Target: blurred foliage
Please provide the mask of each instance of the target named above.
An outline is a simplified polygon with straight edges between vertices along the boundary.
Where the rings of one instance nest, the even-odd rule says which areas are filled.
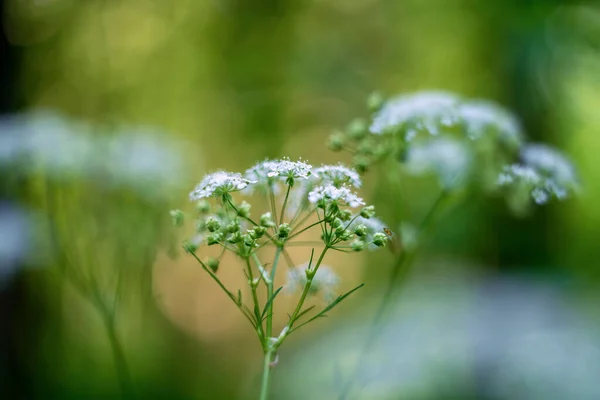
[[[377,88],[387,95],[423,89],[449,89],[470,97],[494,99],[519,114],[531,139],[553,143],[571,154],[580,171],[585,193],[576,201],[540,209],[526,219],[514,220],[501,202],[474,198],[446,219],[429,250],[443,258],[449,254],[476,262],[483,274],[532,272],[560,281],[568,279],[592,290],[600,284],[600,270],[597,265],[600,188],[598,93],[597,69],[600,64],[600,8],[590,1],[383,0],[258,0],[178,0],[4,0],[2,29],[9,51],[2,54],[2,111],[49,109],[99,127],[91,136],[114,136],[120,126],[157,126],[164,138],[191,143],[180,155],[188,165],[180,185],[190,187],[207,171],[220,168],[237,170],[266,156],[303,156],[313,163],[337,161],[324,145],[330,131],[363,112],[366,96]],[[52,180],[38,170],[19,175],[5,166],[0,172],[1,194],[57,225],[56,239],[65,261],[99,276],[112,294],[114,274],[128,273],[126,299],[117,326],[139,393],[145,398],[252,398],[258,385],[258,351],[237,315],[194,267],[166,257],[170,237],[166,225],[170,199],[185,199],[185,192],[155,183],[166,196],[153,200],[127,187],[107,188],[95,177]],[[2,313],[11,350],[0,372],[0,383],[13,398],[112,398],[119,393],[109,348],[99,316],[80,293],[55,274],[62,258],[52,257],[45,268],[23,268],[6,290],[6,311]],[[368,299],[378,300],[378,285],[388,274],[389,254],[370,257],[364,270],[367,290],[344,309],[359,318],[369,314]],[[398,195],[368,174],[365,196],[371,198],[390,225],[395,222]],[[344,318],[342,306],[338,317],[316,329],[327,330]],[[434,199],[426,198],[412,206],[416,215]],[[311,345],[311,339],[294,338],[299,349]],[[281,362],[292,362],[293,353],[285,353]],[[134,287],[139,285],[145,296],[134,295]],[[47,148],[62,151],[52,141]],[[349,288],[358,278],[350,275]],[[427,259],[418,264],[427,270]]]

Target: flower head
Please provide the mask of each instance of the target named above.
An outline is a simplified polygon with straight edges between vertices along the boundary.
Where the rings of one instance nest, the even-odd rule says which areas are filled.
[[[578,186],[575,171],[571,163],[558,151],[546,145],[534,144],[525,147],[521,154],[522,164],[514,164],[505,166],[498,178],[498,186],[511,188],[514,196],[520,195],[530,197],[538,204],[546,204],[552,197],[562,201],[577,190]]]
[[[331,184],[338,187],[348,184],[355,188],[360,188],[362,185],[362,181],[357,171],[340,164],[338,165],[324,165],[318,168],[313,171],[313,176],[317,178],[322,182]]]
[[[365,205],[365,202],[348,188],[349,187],[343,186],[338,188],[332,184],[330,184],[323,186],[318,186],[308,193],[308,198],[309,202],[315,204],[315,203],[324,205],[332,203],[336,203],[339,205],[345,205],[352,208],[356,208],[362,205]]]
[[[199,200],[203,198],[216,197],[244,189],[254,182],[243,178],[241,174],[222,171],[219,171],[208,175],[202,180],[190,194],[190,200]]]
[[[521,125],[515,116],[507,110],[494,103],[485,101],[473,101],[459,105],[458,112],[463,121],[466,131],[467,137],[472,140],[478,140],[491,133],[497,134],[497,139],[509,145],[517,147],[521,145],[524,140],[524,136]]]
[[[414,94],[399,96],[388,101],[375,116],[370,127],[370,132],[376,134],[381,134],[398,129],[410,123],[410,128],[406,131],[406,140],[411,141],[418,132],[423,131],[435,136],[439,133],[440,127],[447,126],[452,126],[458,122],[456,111],[459,99],[455,94],[440,91],[427,91]]]
[[[471,154],[463,143],[455,140],[443,138],[437,138],[430,141],[415,143],[410,146],[407,157],[406,164],[409,172],[416,175],[427,173],[433,173],[437,175],[443,187],[448,188],[453,188],[463,183],[470,171],[471,163]]]

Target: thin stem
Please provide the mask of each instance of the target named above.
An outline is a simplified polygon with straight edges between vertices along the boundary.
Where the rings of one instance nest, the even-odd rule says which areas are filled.
[[[262,326],[261,315],[256,287],[254,281],[253,274],[249,258],[245,258],[246,262],[248,277],[253,299],[254,307],[254,311],[257,322],[257,326],[256,327],[259,338],[260,338],[264,348],[266,349],[269,344],[265,342],[269,339],[265,337],[264,331]]]
[[[235,297],[224,285],[221,281],[204,262],[201,261],[196,254],[192,252],[191,255],[199,262],[201,266],[211,277],[227,295],[246,317],[255,329],[257,328],[257,324],[258,322],[254,320],[250,311],[243,303],[239,302]]]
[[[271,299],[273,295],[274,291],[274,280],[276,275],[276,271],[280,256],[282,251],[282,247],[277,247],[275,254],[273,263],[270,274],[270,278],[267,284],[267,300]],[[266,331],[267,340],[272,337],[272,323],[274,308],[274,301],[271,301],[267,312],[266,321]]]
[[[311,285],[313,279],[316,274],[318,269],[322,262],[326,253],[329,248],[327,245],[323,250],[313,270],[313,274],[311,278],[307,279],[305,286],[295,310],[291,316],[287,327],[291,329],[296,319],[302,308],[310,290]]]
[[[262,377],[261,390],[259,400],[267,400],[269,391],[270,372],[271,368],[271,362],[273,351],[269,350],[264,353],[263,372]]]
[[[277,213],[276,204],[274,192],[273,185],[271,182],[269,185],[269,197],[273,220],[276,221],[278,220]]]
[[[241,216],[240,217],[245,219],[251,223],[255,226],[259,226],[258,225],[255,221],[254,222],[251,218],[240,215],[239,211],[236,206],[232,203],[230,199],[227,199],[228,204],[231,206],[236,213],[237,216]]]
[[[123,399],[132,399],[137,397],[128,365],[123,348],[118,338],[115,327],[114,318],[106,314],[104,320],[108,338],[110,343],[115,363],[115,367],[121,389]]]
[[[299,226],[303,224],[306,220],[310,218],[315,211],[317,211],[317,208],[316,208],[311,211],[308,212],[301,220],[297,221],[296,220],[299,216],[301,214],[299,214],[295,217],[294,218],[290,224],[291,225],[297,224],[296,226]]]
[[[282,207],[279,224],[281,225],[283,222],[286,207],[289,196],[290,191],[292,186],[290,185],[288,185],[288,186],[284,200]]]
[[[287,240],[289,240],[299,235],[305,231],[323,222],[324,222],[324,220],[320,220],[310,225],[309,225],[298,232],[294,233],[293,235],[289,236]]]

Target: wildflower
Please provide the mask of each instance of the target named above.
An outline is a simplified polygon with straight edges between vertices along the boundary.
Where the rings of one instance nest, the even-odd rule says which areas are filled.
[[[416,175],[427,173],[432,173],[438,176],[440,182],[443,187],[448,189],[453,188],[463,183],[470,172],[471,162],[471,156],[468,150],[464,144],[455,140],[443,138],[439,138],[424,142],[415,143],[409,148],[406,163],[409,172]]]
[[[280,177],[285,178],[285,182],[293,186],[295,179],[307,179],[311,173],[312,166],[300,160],[295,162],[293,162],[286,158],[285,158],[269,164],[270,171],[266,172],[268,177]]]
[[[539,144],[534,144],[524,147],[521,153],[522,164],[513,164],[504,167],[498,178],[498,186],[512,188],[513,197],[525,194],[531,197],[538,204],[546,204],[552,197],[562,201],[578,189],[578,185],[574,167],[560,152],[548,146]]]
[[[219,171],[208,175],[202,180],[190,194],[190,200],[198,200],[204,198],[223,196],[235,191],[238,191],[244,189],[254,182],[243,178],[241,174],[237,173],[231,173],[223,171]]]
[[[271,227],[275,226],[275,224],[272,218],[272,216],[271,212],[264,213],[266,214],[261,215],[259,222],[260,226],[268,228]]]
[[[313,176],[319,179],[324,183],[329,183],[337,187],[347,184],[351,185],[352,187],[359,188],[362,186],[362,181],[357,171],[353,169],[344,166],[340,164],[341,165],[324,165],[318,168],[313,171]]]
[[[380,111],[376,113],[369,129],[372,134],[382,134],[395,131],[400,128],[407,128],[405,139],[410,142],[418,132],[424,131],[431,135],[437,135],[441,127],[452,126],[458,122],[456,111],[459,102],[459,98],[453,94],[441,91],[429,91],[409,95],[405,95],[394,98],[385,103]]]
[[[467,137],[472,140],[478,140],[490,133],[497,133],[499,140],[514,147],[520,146],[524,140],[524,136],[521,125],[515,116],[505,109],[491,102],[483,101],[473,101],[459,105],[458,112],[463,121],[465,128]]]
[[[309,295],[321,295],[327,300],[334,298],[334,289],[337,285],[339,281],[339,278],[331,268],[325,265],[321,265],[312,279],[311,286],[309,290]],[[291,268],[288,272],[286,290],[289,293],[293,293],[303,289],[307,282],[307,276],[306,272],[309,264],[304,264],[299,266]]]
[[[363,218],[368,219],[374,216],[375,214],[375,207],[371,205],[367,206],[366,206],[361,210],[360,215]]]
[[[366,218],[361,215],[358,215],[352,219],[352,223],[349,225],[349,229],[356,233],[364,242],[369,243],[368,250],[375,250],[378,246],[373,244],[375,235],[378,233],[383,233],[386,226],[382,221],[374,217]]]
[[[219,220],[215,217],[213,216],[209,216],[206,221],[204,225],[209,232],[215,232],[219,230],[221,226],[221,224]]]
[[[338,188],[331,184],[324,186],[319,186],[308,193],[309,202],[314,204],[316,203],[320,206],[324,206],[331,203],[334,203],[338,205],[346,205],[352,208],[356,208],[365,204],[362,198],[353,193],[350,189],[345,186]]]
[[[386,246],[385,245],[388,240],[388,236],[385,233],[381,232],[376,232],[373,236],[372,242],[375,246],[380,247]]]

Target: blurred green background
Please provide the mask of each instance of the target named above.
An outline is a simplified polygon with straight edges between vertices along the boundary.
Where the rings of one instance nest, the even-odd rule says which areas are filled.
[[[240,317],[207,278],[189,259],[169,259],[168,209],[187,203],[187,192],[206,172],[218,169],[241,171],[264,157],[302,157],[315,164],[348,160],[347,155],[329,152],[325,145],[329,133],[365,112],[365,99],[375,89],[388,95],[425,89],[443,89],[500,102],[519,115],[531,140],[551,143],[570,154],[580,173],[584,191],[579,199],[541,209],[523,219],[514,219],[500,200],[473,199],[447,218],[429,249],[432,256],[467,259],[485,274],[517,273],[577,284],[583,298],[600,284],[600,270],[597,264],[600,217],[600,138],[596,132],[600,124],[600,5],[593,2],[558,0],[388,0],[209,0],[3,0],[2,5],[2,114],[47,109],[100,128],[92,135],[106,135],[123,126],[151,126],[161,131],[162,139],[184,142],[185,176],[174,188],[156,182],[157,190],[165,192],[161,200],[149,200],[143,193],[117,189],[107,192],[92,178],[55,182],[40,171],[17,177],[7,168],[0,174],[2,197],[60,222],[57,234],[65,254],[44,258],[44,268],[30,268],[29,258],[2,289],[0,386],[8,398],[116,398],[120,394],[108,343],[99,317],[79,292],[53,272],[63,260],[97,273],[128,268],[127,287],[116,322],[139,394],[142,398],[199,399],[253,398],[258,385],[260,348]],[[357,306],[378,298],[378,285],[387,277],[390,255],[366,255],[359,260],[341,257],[330,264],[343,263],[344,288],[365,280],[368,287],[353,300]],[[373,201],[392,226],[395,202],[372,174],[363,195]],[[324,331],[355,312],[368,315],[369,307],[353,307],[350,302],[337,309],[337,316],[311,329]],[[298,349],[305,345],[301,335],[290,342]],[[242,284],[242,279],[232,272],[228,280]],[[286,361],[284,352],[281,363],[293,363],[292,351]]]

